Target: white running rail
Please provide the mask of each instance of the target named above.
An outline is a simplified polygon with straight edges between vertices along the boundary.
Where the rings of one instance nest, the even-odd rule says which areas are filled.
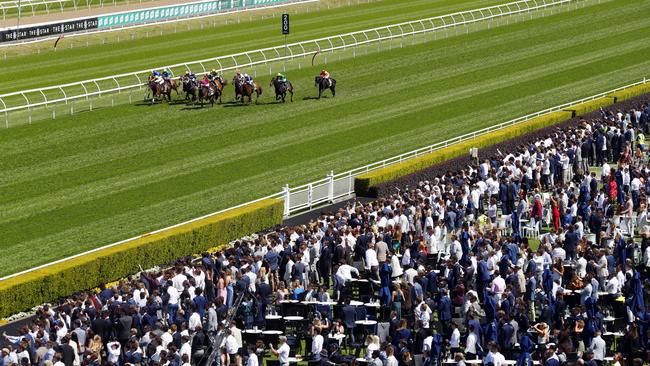
[[[155,68],[160,70],[167,67],[176,78],[187,70],[202,73],[214,68],[221,72],[250,67],[322,53],[345,49],[387,40],[392,40],[497,18],[524,13],[530,13],[534,11],[573,3],[577,4],[587,0],[522,0],[494,6],[453,13],[445,15],[401,23],[316,39],[239,53],[202,60],[171,65]],[[14,92],[0,95],[0,113],[5,114],[5,127],[9,128],[9,112],[31,109],[37,107],[47,107],[59,103],[67,103],[79,100],[88,100],[93,97],[145,88],[150,69],[140,71],[54,86]]]
[[[41,12],[45,12],[45,14],[49,14],[54,11],[58,12],[62,12],[66,10],[76,10],[100,6],[98,7],[121,5],[127,5],[133,3],[142,3],[143,0],[123,0],[119,1],[113,0],[20,0],[0,1],[0,10],[2,13],[2,18],[4,21],[9,13],[16,14],[20,8],[21,16],[33,16]],[[146,0],[145,1],[150,2],[156,0]]]
[[[418,157],[423,155],[479,136],[527,121],[533,118],[564,109],[570,106],[594,100],[627,88],[648,83],[645,77],[640,81],[587,97],[536,112],[453,138],[398,155],[338,174],[331,172],[323,179],[292,188],[287,185],[280,192],[206,215],[165,228],[114,243],[50,263],[0,278],[1,281],[74,258],[98,251],[183,225],[241,207],[267,199],[275,198],[284,200],[284,216],[286,217],[315,208],[320,205],[331,203],[338,200],[354,197],[354,180],[359,175],[394,164]]]

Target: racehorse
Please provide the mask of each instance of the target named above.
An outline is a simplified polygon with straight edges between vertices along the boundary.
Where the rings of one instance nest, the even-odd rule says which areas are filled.
[[[156,82],[154,75],[150,75],[148,80],[148,84],[153,96],[150,103],[154,103],[156,99],[167,97],[168,102],[171,102],[171,91],[175,90],[178,95],[178,87],[175,80],[171,79],[162,83],[162,84]]]
[[[287,92],[291,93],[290,100],[292,103],[293,99],[293,89],[292,84],[288,81],[284,82],[280,82],[277,76],[271,79],[269,86],[275,86],[276,101],[281,99],[284,104]]]
[[[315,83],[319,88],[319,94],[318,99],[320,99],[324,90],[330,89],[333,97],[335,96],[336,92],[335,87],[336,89],[336,80],[332,78],[326,79],[320,76],[316,76],[315,79]]]
[[[214,105],[214,102],[216,98],[216,90],[215,86],[211,83],[207,84],[202,84],[199,86],[198,93],[198,98],[200,102],[202,107],[206,101],[210,103],[211,107]]]
[[[185,101],[186,100],[190,99],[190,95],[192,101],[196,101],[198,96],[197,97],[198,91],[198,83],[196,80],[192,81],[189,77],[185,76],[181,76],[181,81],[183,86],[182,91],[186,93],[185,97]]]
[[[255,91],[256,95],[256,104],[258,101],[259,97],[262,93],[262,88],[254,80],[253,85],[248,84],[242,79],[235,76],[233,79],[233,84],[235,88],[235,100],[237,101],[240,95],[241,97],[241,102],[244,103],[245,97],[248,97],[250,104],[252,101],[252,95]]]
[[[222,102],[221,97],[222,96],[224,87],[227,83],[221,76],[218,76],[210,83],[214,86],[215,90],[215,99],[218,99],[220,104]]]

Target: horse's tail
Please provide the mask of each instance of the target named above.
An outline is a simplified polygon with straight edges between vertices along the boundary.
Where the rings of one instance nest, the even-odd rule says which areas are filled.
[[[256,87],[258,96],[261,95],[262,95],[262,91],[263,91],[262,87],[260,86],[256,83]]]

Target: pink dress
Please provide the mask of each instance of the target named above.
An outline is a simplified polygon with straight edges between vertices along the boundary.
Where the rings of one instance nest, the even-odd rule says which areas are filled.
[[[222,297],[222,298],[225,304],[227,300],[227,291],[226,287],[224,283],[224,279],[222,278],[221,277],[218,281],[217,286],[217,297]]]

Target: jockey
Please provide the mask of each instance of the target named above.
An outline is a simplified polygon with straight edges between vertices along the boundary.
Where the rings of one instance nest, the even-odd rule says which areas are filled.
[[[188,71],[185,72],[185,75],[190,81],[195,82],[196,80],[196,75],[192,72],[188,70]]]
[[[254,86],[253,77],[245,73],[244,75],[243,73],[243,78],[246,83],[252,86]]]
[[[171,76],[171,73],[169,69],[165,69],[162,74],[162,78],[166,81],[168,82]]]
[[[153,81],[158,84],[163,84],[165,80],[163,78],[160,73],[156,70],[153,70],[152,73]]]
[[[209,74],[205,74],[203,79],[200,82],[201,85],[204,86],[209,86],[209,85],[211,82],[210,76]]]
[[[278,73],[277,76],[277,80],[282,83],[286,83],[287,81],[287,80],[286,76],[282,73]]]
[[[330,77],[330,76],[329,72],[325,70],[321,70],[320,75],[323,79],[329,79]]]

